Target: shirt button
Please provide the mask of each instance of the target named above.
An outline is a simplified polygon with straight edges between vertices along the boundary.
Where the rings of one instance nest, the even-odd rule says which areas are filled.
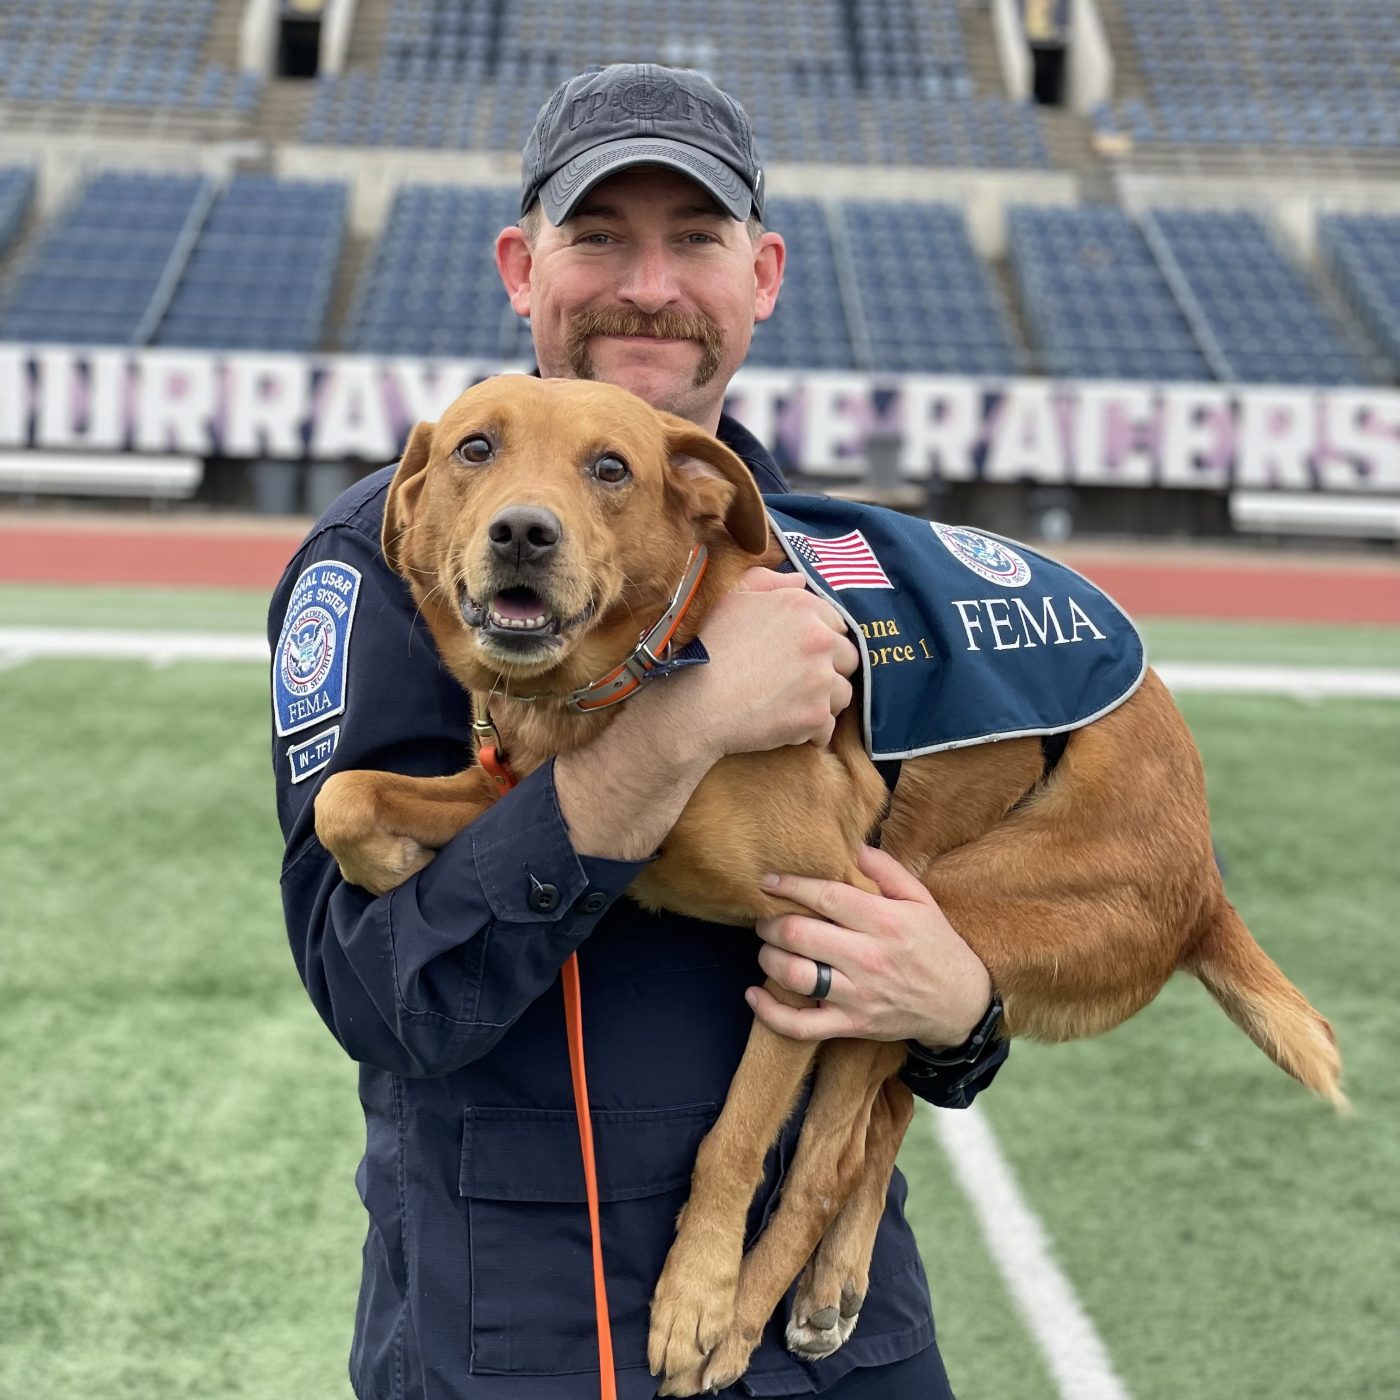
[[[559,891],[553,883],[532,882],[532,886],[527,899],[528,907],[535,913],[550,913],[559,905]]]
[[[591,915],[602,912],[608,903],[607,896],[600,892],[595,891],[585,894],[578,904],[578,908],[582,913]]]

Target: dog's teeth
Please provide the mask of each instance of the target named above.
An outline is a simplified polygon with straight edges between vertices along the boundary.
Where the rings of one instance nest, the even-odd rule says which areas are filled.
[[[506,618],[493,610],[489,614],[491,623],[500,628],[509,628],[519,630],[534,630],[544,626],[546,619],[546,615],[540,615],[532,619]]]

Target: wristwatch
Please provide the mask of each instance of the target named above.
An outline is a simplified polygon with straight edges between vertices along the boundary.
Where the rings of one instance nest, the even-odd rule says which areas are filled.
[[[915,1041],[907,1041],[908,1056],[904,1072],[918,1078],[934,1078],[950,1066],[977,1063],[994,1043],[995,1036],[1003,1017],[1003,1004],[1000,995],[993,991],[987,1011],[965,1041],[959,1046],[936,1050]]]

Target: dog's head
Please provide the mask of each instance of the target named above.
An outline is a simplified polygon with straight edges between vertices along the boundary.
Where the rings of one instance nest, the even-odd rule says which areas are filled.
[[[385,558],[412,586],[444,658],[457,676],[476,689],[519,678],[574,687],[628,654],[640,631],[656,620],[678,585],[693,543],[759,555],[767,545],[768,527],[760,496],[747,467],[729,449],[691,423],[651,408],[626,390],[600,383],[510,375],[485,381],[464,392],[436,423],[417,424],[389,489],[382,536]]]

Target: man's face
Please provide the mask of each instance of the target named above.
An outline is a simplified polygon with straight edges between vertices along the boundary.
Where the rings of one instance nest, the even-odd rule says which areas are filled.
[[[533,246],[518,228],[504,231],[497,242],[497,262],[516,312],[530,317],[537,359],[544,376],[596,379],[626,387],[651,404],[714,430],[728,382],[747,354],[754,323],[771,315],[781,280],[784,254],[781,237],[767,232],[754,242],[745,225],[724,214],[699,185],[666,168],[639,166],[596,185],[566,224],[556,227],[542,219]]]

